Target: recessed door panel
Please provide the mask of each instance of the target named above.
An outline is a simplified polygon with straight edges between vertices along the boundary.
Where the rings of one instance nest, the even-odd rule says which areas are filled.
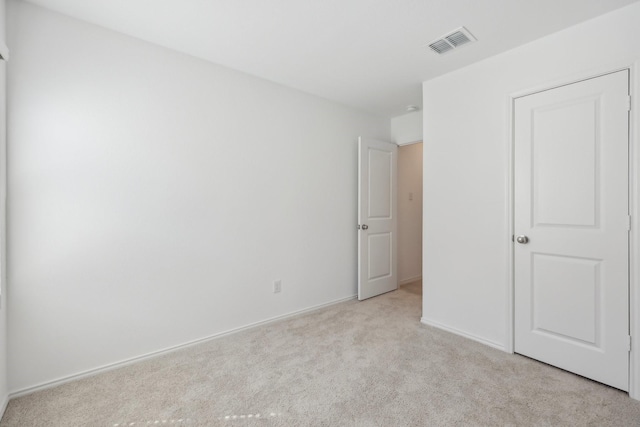
[[[392,163],[394,158],[393,153],[378,149],[370,148],[368,153],[369,167],[369,195],[368,199],[369,203],[369,210],[368,214],[369,218],[384,219],[390,219],[392,211],[392,177],[391,173],[392,169]]]
[[[600,289],[600,261],[573,257],[539,254],[533,254],[532,265],[532,323],[534,331],[549,334],[555,337],[593,345],[597,345],[600,319],[601,296]]]
[[[391,262],[392,256],[392,237],[391,233],[384,233],[374,234],[368,233],[369,259],[369,280],[373,280],[388,277],[392,274]]]
[[[534,225],[562,225],[595,227],[597,223],[599,176],[600,105],[599,98],[590,97],[572,102],[561,102],[533,110],[532,124],[533,194]]]

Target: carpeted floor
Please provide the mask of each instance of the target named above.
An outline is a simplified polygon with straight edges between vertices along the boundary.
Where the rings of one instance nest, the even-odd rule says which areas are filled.
[[[419,323],[421,310],[420,283],[362,302],[352,301],[215,340],[147,361],[12,400],[0,426],[142,426],[151,425],[194,426],[367,426],[515,425],[640,426],[640,402],[631,400],[625,393],[520,356],[508,354]]]

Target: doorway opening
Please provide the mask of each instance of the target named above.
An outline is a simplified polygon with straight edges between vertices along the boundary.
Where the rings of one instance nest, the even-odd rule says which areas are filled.
[[[406,291],[422,294],[422,234],[423,208],[422,204],[423,196],[423,142],[418,142],[400,146],[398,150],[398,243],[398,283]]]

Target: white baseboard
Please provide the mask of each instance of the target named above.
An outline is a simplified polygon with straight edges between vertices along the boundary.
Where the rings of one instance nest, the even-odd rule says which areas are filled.
[[[6,410],[9,400],[9,395],[5,395],[3,402],[0,405],[0,420],[2,419]]]
[[[399,280],[399,286],[402,286],[407,284],[412,283],[419,280],[422,280],[422,276],[420,275],[413,277],[401,280],[400,282]]]
[[[264,325],[311,312],[334,305],[356,299],[358,295],[353,295],[348,297],[309,307],[242,326],[178,345],[145,354],[74,374],[11,392],[5,402],[5,407],[9,400],[18,397],[26,395],[42,390],[51,388],[76,380],[92,376],[129,365],[170,353],[186,348],[230,335]]]
[[[424,317],[421,318],[421,323],[430,326],[446,331],[483,344],[497,349],[503,351],[507,351],[504,345],[500,343],[485,339],[469,333],[460,330],[452,327],[447,326],[438,322],[427,319]]]

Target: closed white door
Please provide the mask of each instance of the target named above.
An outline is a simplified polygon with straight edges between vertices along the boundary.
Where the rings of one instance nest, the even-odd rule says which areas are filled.
[[[625,70],[520,98],[515,101],[515,204],[514,241],[515,266],[515,351],[522,354],[623,390],[628,390],[629,313],[628,244],[629,233],[628,173],[629,73]]]
[[[397,145],[386,142],[363,138],[359,138],[358,232],[358,299],[361,300],[397,289],[397,190]]]

